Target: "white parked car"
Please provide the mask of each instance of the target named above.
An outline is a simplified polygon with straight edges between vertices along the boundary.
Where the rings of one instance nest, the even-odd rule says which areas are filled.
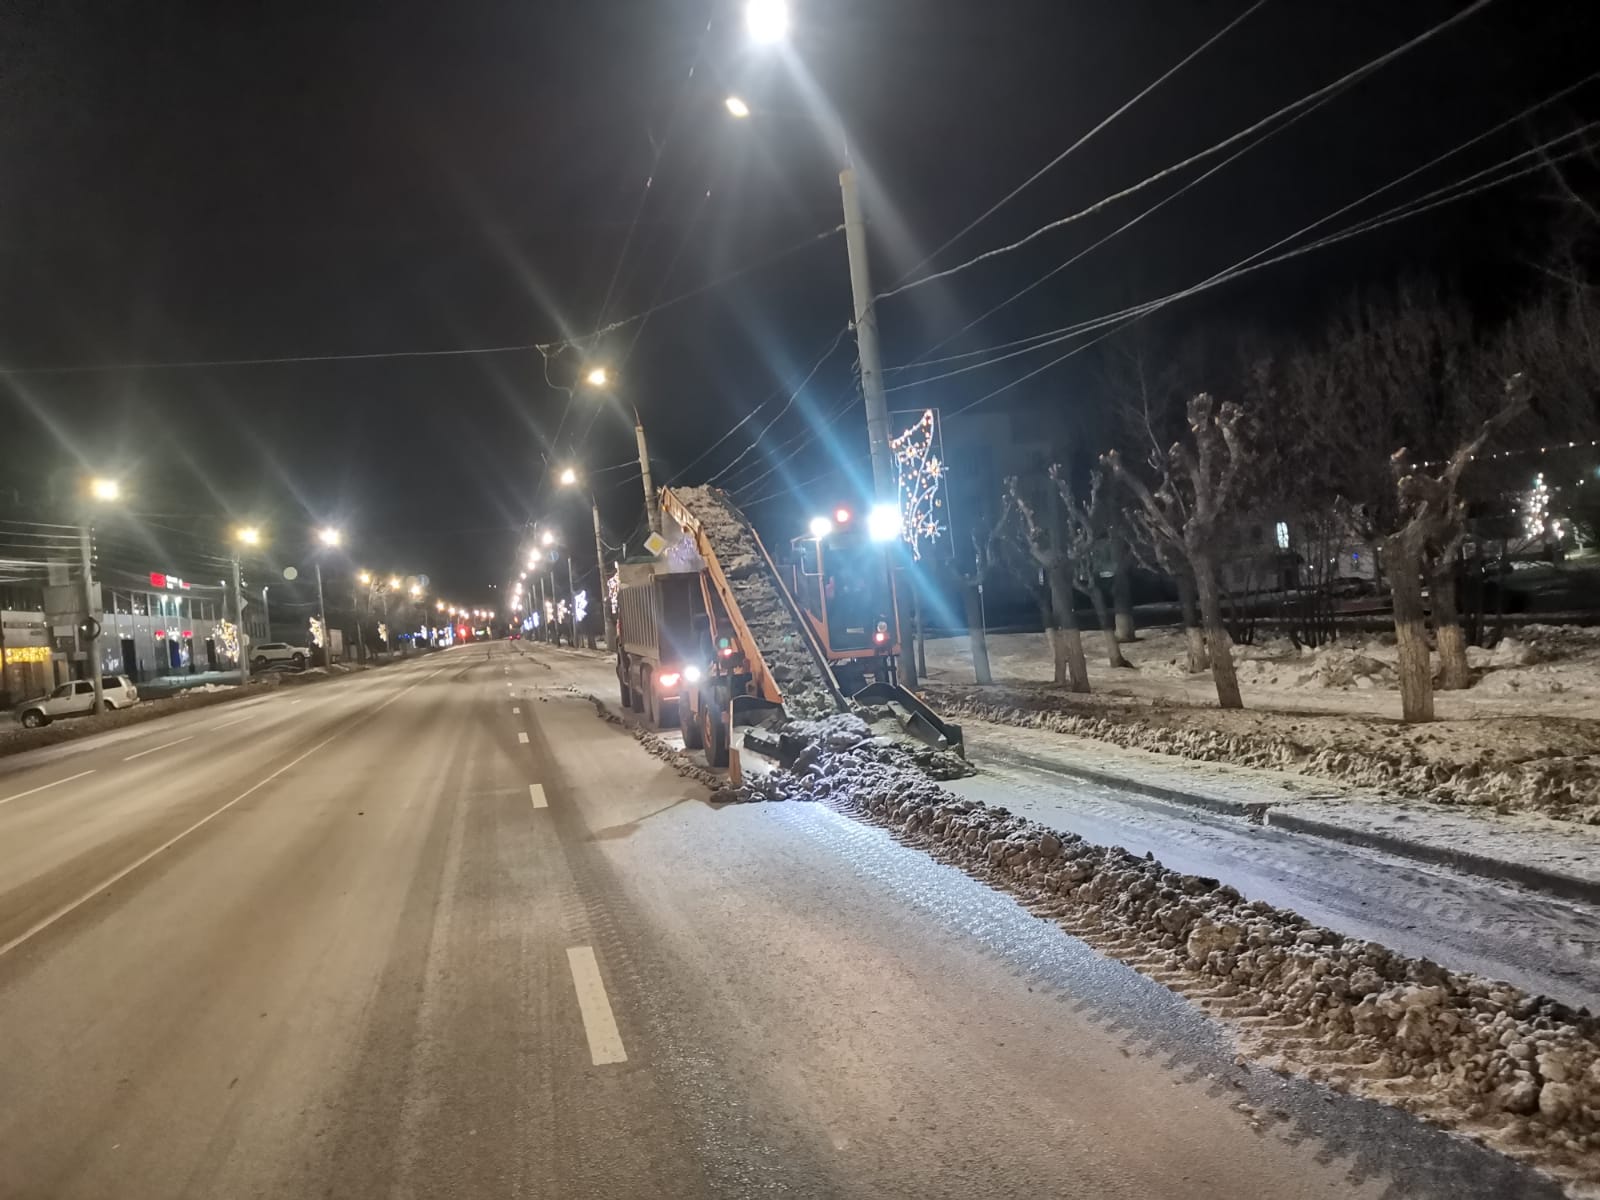
[[[25,702],[18,707],[18,716],[22,725],[29,728],[41,727],[60,717],[91,714],[94,702],[93,683],[84,679],[62,684],[46,696]],[[122,709],[138,703],[140,698],[136,686],[124,675],[104,676],[102,683],[104,706],[111,710]]]
[[[253,668],[260,670],[276,665],[292,666],[295,670],[304,670],[310,659],[310,652],[306,647],[296,646],[286,643],[264,643],[253,647],[251,661]]]

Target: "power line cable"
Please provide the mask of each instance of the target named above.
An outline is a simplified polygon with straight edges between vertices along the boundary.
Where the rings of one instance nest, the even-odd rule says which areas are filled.
[[[902,275],[897,285],[914,274],[1049,172],[1134,106],[1193,61],[1263,6],[1267,0],[1258,0],[1230,21],[1208,39],[1093,127],[1044,166],[986,210]]]
[[[1493,0],[1475,0],[1468,7],[1436,24],[1410,40],[1390,50],[1332,82],[1296,100],[1211,146],[1155,173],[1140,182],[1112,194],[1077,212],[1048,223],[1014,242],[985,251],[957,265],[896,286],[873,297],[875,303],[969,269],[985,261],[1013,252],[1047,233],[1089,216],[1167,177],[1209,157],[1246,138],[1293,112],[1376,71],[1486,7]]]

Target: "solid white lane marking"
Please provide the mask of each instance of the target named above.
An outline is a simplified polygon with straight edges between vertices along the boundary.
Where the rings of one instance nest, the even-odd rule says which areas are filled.
[[[92,768],[70,776],[59,779],[0,799],[0,805],[28,796],[55,786],[75,780],[95,772]]]
[[[593,1065],[625,1062],[627,1058],[598,967],[592,946],[580,946],[567,949],[569,965],[573,977],[585,1033]]]
[[[529,735],[524,731],[518,731],[518,740],[520,744],[529,744]]]
[[[125,757],[124,762],[135,760],[149,754],[164,750],[192,739],[192,734],[165,744],[147,749]]]
[[[290,701],[290,706],[298,704],[302,702],[303,698],[297,698]]]
[[[1,958],[119,882],[156,857],[309,757],[369,717],[446,669],[441,667],[397,692],[371,709],[350,726],[340,729],[221,806],[85,893],[42,918],[14,938],[0,946]]]
[[[530,797],[533,808],[544,808],[548,807],[546,795],[542,784],[534,783],[529,785]]]
[[[210,727],[214,730],[219,730],[241,722],[248,719],[253,714],[246,714],[229,721]]]
[[[513,715],[520,715],[520,706],[513,706],[511,710]]]

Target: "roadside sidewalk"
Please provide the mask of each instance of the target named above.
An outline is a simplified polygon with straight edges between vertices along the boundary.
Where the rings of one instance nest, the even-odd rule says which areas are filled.
[[[981,768],[986,761],[1017,764],[1139,793],[1155,799],[1305,835],[1378,850],[1421,862],[1444,865],[1489,879],[1518,884],[1564,898],[1600,904],[1600,828],[1523,812],[1499,813],[1477,806],[1471,808],[1386,796],[1307,777],[1205,761],[1179,759],[1061,733],[969,720],[963,720],[969,757]]]

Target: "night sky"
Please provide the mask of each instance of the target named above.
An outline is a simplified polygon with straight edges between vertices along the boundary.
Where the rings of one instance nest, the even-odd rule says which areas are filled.
[[[1245,2],[792,0],[796,29],[786,52],[750,48],[735,3],[668,0],[491,3],[123,4],[20,0],[0,16],[0,364],[32,368],[450,350],[586,339],[547,360],[537,352],[241,366],[10,374],[1,444],[8,504],[81,467],[119,472],[148,510],[189,516],[195,530],[249,516],[285,532],[335,520],[372,566],[431,574],[439,588],[469,598],[503,576],[527,520],[559,519],[583,546],[588,512],[544,477],[547,461],[610,469],[631,457],[631,402],[650,430],[659,481],[672,479],[755,404],[798,383],[850,316],[843,238],[825,235],[840,223],[835,150],[814,119],[820,103],[836,109],[866,188],[877,287],[881,290],[1248,6]],[[1502,0],[1362,82],[939,353],[1018,338],[1190,284],[1600,67],[1600,20],[1594,3]],[[1071,212],[1229,134],[1466,7],[1461,4],[1274,0],[935,261],[943,268]],[[1212,291],[1162,316],[1164,335],[1195,327],[1296,332],[1352,287],[1420,269],[1444,275],[1488,309],[1529,286],[1552,216],[1548,182],[1534,179]],[[902,364],[1199,172],[1203,166],[1006,257],[882,303],[884,362]],[[744,464],[774,457],[850,394],[854,342],[846,338]],[[753,469],[730,475],[779,527],[803,511],[788,494],[834,495],[848,479],[807,482],[834,464],[818,441],[758,483]],[[1399,200],[1499,159],[1600,107],[1596,86],[1394,193]],[[992,401],[1075,411],[1094,404],[1087,354]],[[1036,355],[891,396],[896,405],[960,406],[1044,361]],[[611,539],[636,533],[638,486],[622,466],[593,476]],[[745,451],[765,413],[682,476],[703,483]],[[618,401],[565,391],[596,360],[620,373]],[[595,340],[595,329],[761,262],[766,264]],[[856,415],[834,427],[850,459],[866,446]],[[720,106],[729,91],[746,96],[757,115],[735,123]]]

